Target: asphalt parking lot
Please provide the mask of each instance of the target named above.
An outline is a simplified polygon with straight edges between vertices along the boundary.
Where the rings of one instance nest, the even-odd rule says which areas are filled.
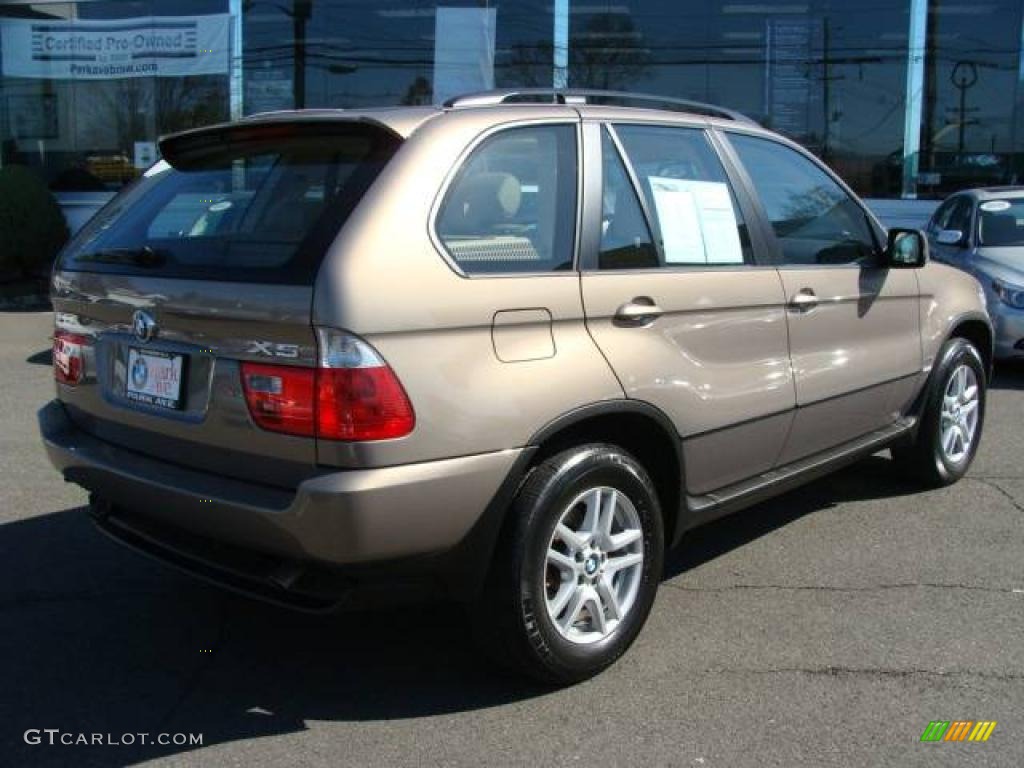
[[[439,607],[323,618],[297,615],[219,592],[118,547],[93,530],[84,513],[85,493],[62,482],[48,464],[36,434],[35,410],[52,396],[47,313],[0,313],[0,765],[119,765],[150,761],[163,765],[497,765],[850,766],[1023,765],[1024,753],[1024,366],[999,368],[990,396],[985,436],[970,477],[953,488],[923,493],[895,473],[886,454],[692,534],[671,559],[653,615],[632,651],[605,675],[568,690],[552,691],[494,676],[472,650],[460,612]],[[26,744],[27,729],[57,729],[71,734],[202,733],[203,746]],[[996,720],[998,724],[987,743],[919,743],[931,720]]]

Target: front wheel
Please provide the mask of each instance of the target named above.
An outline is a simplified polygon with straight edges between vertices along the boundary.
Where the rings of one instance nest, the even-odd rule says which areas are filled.
[[[661,576],[664,544],[662,519],[656,491],[643,467],[625,451],[612,445],[595,444],[576,447],[549,458],[532,470],[516,498],[480,602],[474,608],[473,620],[482,650],[503,664],[547,683],[566,684],[586,679],[612,664],[634,641],[649,614]]]
[[[916,439],[911,445],[892,449],[894,458],[916,474],[928,485],[941,486],[953,484],[966,473],[977,451],[983,427],[987,390],[987,378],[985,366],[978,350],[965,338],[952,338],[944,345],[937,358],[937,364],[930,379]]]

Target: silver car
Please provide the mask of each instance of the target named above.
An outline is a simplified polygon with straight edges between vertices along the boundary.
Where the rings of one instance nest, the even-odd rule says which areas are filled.
[[[968,272],[977,278],[985,290],[987,305],[995,330],[995,356],[1000,359],[1024,357],[1024,187],[1001,187],[968,190],[949,197],[937,210],[927,228],[933,258]]]

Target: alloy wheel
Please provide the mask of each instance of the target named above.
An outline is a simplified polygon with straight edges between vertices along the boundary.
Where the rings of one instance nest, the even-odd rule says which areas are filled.
[[[953,372],[947,382],[941,409],[941,449],[946,460],[954,464],[959,464],[969,455],[977,432],[980,401],[979,389],[977,376],[973,368],[965,364],[961,364]]]
[[[562,637],[574,643],[587,644],[602,640],[614,632],[635,604],[641,582],[644,557],[643,532],[639,515],[634,505],[624,493],[612,487],[596,487],[579,494],[565,509],[556,525],[547,549],[544,567],[545,596],[548,615]]]

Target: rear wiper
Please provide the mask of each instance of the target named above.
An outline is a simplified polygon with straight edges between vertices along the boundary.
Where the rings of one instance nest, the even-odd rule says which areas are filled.
[[[75,261],[111,264],[125,264],[143,267],[155,267],[163,265],[166,261],[165,255],[146,246],[141,248],[113,248],[100,250],[78,256]]]

